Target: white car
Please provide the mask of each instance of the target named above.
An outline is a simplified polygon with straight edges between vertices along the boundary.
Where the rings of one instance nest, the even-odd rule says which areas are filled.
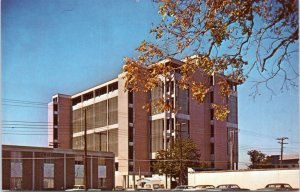
[[[182,190],[184,191],[205,191],[209,189],[213,189],[216,188],[212,185],[197,185],[192,188]]]
[[[67,191],[84,191],[84,185],[73,185],[75,186],[71,189],[64,190]]]
[[[67,191],[85,191],[84,185],[73,185],[75,186],[71,189],[64,190]],[[101,189],[88,189],[88,191],[101,191]]]

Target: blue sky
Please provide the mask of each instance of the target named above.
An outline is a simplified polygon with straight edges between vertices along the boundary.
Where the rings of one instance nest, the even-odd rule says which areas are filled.
[[[142,40],[150,38],[149,33],[152,24],[159,21],[155,4],[147,0],[118,0],[114,1],[106,0],[25,0],[2,0],[2,79],[2,118],[4,122],[2,140],[4,144],[48,146],[47,140],[46,129],[31,129],[33,124],[37,122],[37,127],[44,127],[47,120],[47,104],[51,99],[52,95],[59,93],[72,94],[114,78],[122,70],[122,63],[125,56],[134,56],[134,50]],[[289,140],[284,150],[286,154],[293,154],[299,151],[298,90],[293,90],[278,94],[271,99],[268,91],[262,89],[262,95],[253,100],[250,94],[251,83],[247,83],[239,87],[239,128],[240,160],[242,164],[248,160],[247,151],[251,149],[259,149],[266,154],[279,154],[280,147],[276,140],[277,137],[288,136]],[[298,57],[293,60],[298,63]],[[15,127],[23,125],[22,129]]]

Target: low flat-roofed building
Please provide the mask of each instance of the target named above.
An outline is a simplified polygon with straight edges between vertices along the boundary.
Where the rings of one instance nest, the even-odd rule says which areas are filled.
[[[84,158],[84,150],[63,149],[40,147],[24,146],[6,145],[2,145],[2,177],[3,189],[8,190],[8,189],[19,190],[62,190],[71,188],[75,185],[83,185],[84,181],[84,166],[83,162]],[[103,152],[87,151],[87,160],[88,188],[98,189],[98,188],[111,190],[114,186],[114,164],[115,160],[113,152]]]

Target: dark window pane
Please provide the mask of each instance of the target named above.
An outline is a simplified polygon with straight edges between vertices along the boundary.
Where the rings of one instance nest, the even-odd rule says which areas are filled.
[[[211,125],[211,137],[214,137],[214,125]]]
[[[110,92],[114,91],[118,89],[118,82],[115,82],[115,83],[108,85],[108,92]]]
[[[129,127],[129,142],[133,142],[133,127]]]
[[[59,115],[55,114],[53,116],[53,122],[54,126],[57,126],[58,124],[58,116]]]
[[[93,92],[90,92],[83,95],[83,101],[86,101],[93,98]]]
[[[129,146],[129,160],[133,160],[133,146]]]
[[[117,161],[115,164],[115,171],[118,171],[119,169],[119,165]]]
[[[128,119],[129,123],[133,123],[133,108],[129,108],[128,111]]]
[[[81,96],[79,96],[77,97],[72,99],[72,104],[73,106],[81,102]]]
[[[53,131],[53,136],[54,140],[57,140],[58,138],[58,128],[54,128]]]
[[[133,104],[133,92],[128,92],[128,100],[129,104]]]
[[[101,88],[100,88],[96,90],[95,91],[95,97],[103,95],[107,93],[107,87],[106,86]]]
[[[210,144],[211,148],[211,154],[214,154],[214,143],[212,143]]]

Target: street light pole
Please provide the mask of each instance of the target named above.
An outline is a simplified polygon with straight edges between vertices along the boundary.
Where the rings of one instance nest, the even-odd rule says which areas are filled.
[[[84,188],[86,192],[88,190],[87,183],[88,185],[87,172],[87,128],[86,115],[86,111],[87,111],[85,107],[84,112]]]

